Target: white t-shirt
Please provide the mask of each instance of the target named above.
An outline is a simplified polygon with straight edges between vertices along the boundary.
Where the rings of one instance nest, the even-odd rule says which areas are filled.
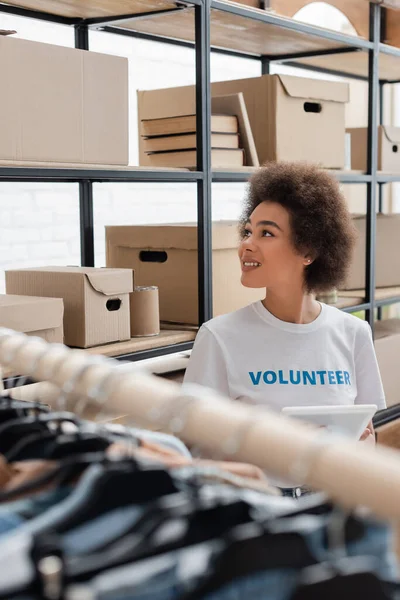
[[[379,409],[385,408],[385,399],[374,349],[370,327],[366,322],[323,303],[321,313],[311,324],[296,324],[284,322],[276,318],[259,301],[235,312],[217,317],[202,326],[197,336],[183,383],[195,383],[202,384],[234,399],[258,405],[265,405],[278,412],[285,406],[356,404],[376,404]]]

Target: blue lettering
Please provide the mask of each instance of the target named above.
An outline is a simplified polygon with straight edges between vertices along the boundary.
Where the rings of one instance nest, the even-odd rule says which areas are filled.
[[[316,385],[316,375],[315,371],[312,371],[311,374],[307,371],[303,371],[303,385],[307,385],[308,381],[312,386]]]
[[[320,379],[321,385],[325,385],[325,379],[326,371],[317,371],[317,375],[318,375]]]
[[[259,385],[262,373],[263,372],[257,372],[256,374],[253,372],[249,372],[249,375],[251,379],[253,385]]]
[[[351,385],[350,376],[349,372],[345,371],[344,370],[344,374],[345,384],[347,385]]]
[[[343,373],[342,371],[336,371],[336,375],[337,383],[340,385],[344,384],[344,380]]]
[[[263,375],[263,379],[266,384],[275,384],[277,380],[277,376],[275,372],[273,371],[265,371]],[[269,379],[269,377],[272,377],[272,379]]]
[[[297,377],[296,381],[294,378],[294,373],[296,373],[292,370],[290,370],[290,383],[294,385],[296,385],[300,384],[301,378],[301,376],[300,371],[296,371]]]
[[[336,384],[335,375],[336,374],[332,371],[328,371],[328,376],[329,384],[332,385]]]
[[[284,379],[283,375],[283,371],[281,369],[279,372],[279,383],[282,384],[286,384],[290,383],[288,381]]]

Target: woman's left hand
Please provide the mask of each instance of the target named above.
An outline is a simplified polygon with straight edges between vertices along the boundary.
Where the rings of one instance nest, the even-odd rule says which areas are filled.
[[[360,439],[360,441],[371,446],[375,446],[376,442],[375,438],[375,434],[372,422],[371,422],[365,430],[362,435]]]

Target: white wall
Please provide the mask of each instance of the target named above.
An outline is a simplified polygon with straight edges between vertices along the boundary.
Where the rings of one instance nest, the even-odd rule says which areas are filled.
[[[50,264],[78,264],[80,259],[78,186],[73,184],[19,183],[0,183],[0,292],[4,291],[4,269]],[[196,188],[194,184],[114,184],[95,184],[94,189],[95,244],[97,266],[103,266],[105,261],[104,226],[108,224],[135,223],[156,223],[196,220]],[[129,60],[130,94],[130,164],[134,165],[138,163],[137,141],[136,90],[190,84],[196,82],[193,50],[98,32],[90,33],[90,48],[95,51],[126,56]],[[17,30],[18,37],[72,47],[74,42],[74,33],[72,28],[0,14],[0,28]],[[244,184],[213,184],[213,218],[235,219],[238,215],[245,188]],[[260,73],[260,64],[256,61],[212,55],[212,80],[217,80],[256,76]],[[346,29],[346,21],[336,13],[333,20],[327,5],[320,5],[302,15],[304,19],[333,24],[338,29]],[[364,96],[362,89],[356,96]],[[282,68],[285,73],[294,71]],[[321,77],[311,73],[307,76]],[[306,71],[298,71],[302,76]]]

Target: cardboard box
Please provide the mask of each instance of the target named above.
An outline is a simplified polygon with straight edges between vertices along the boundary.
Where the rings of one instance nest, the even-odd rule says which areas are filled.
[[[390,319],[382,321],[375,322],[375,348],[386,397],[387,406],[391,406],[400,403],[400,371],[398,358],[400,354],[400,319]]]
[[[0,295],[0,326],[31,335],[40,337],[51,343],[63,343],[63,317],[64,311],[63,300],[59,298],[47,298],[12,295]]]
[[[376,225],[376,287],[394,287],[400,285],[400,254],[398,251],[398,241],[400,238],[400,215],[395,214],[391,215],[378,214]],[[353,220],[357,230],[358,236],[348,276],[341,290],[359,290],[365,288],[366,254],[366,218],[364,214],[359,216],[354,216]]]
[[[266,75],[259,77],[239,80],[211,83],[212,96],[234,94],[242,92],[246,106],[260,163],[282,160],[307,160],[316,162],[327,168],[345,168],[345,104],[349,99],[349,88],[348,84],[282,75]],[[138,92],[138,114],[139,124],[142,119],[169,117],[176,115],[195,114],[195,86],[182,87]],[[139,157],[140,165],[149,165],[140,139],[139,144]]]
[[[400,127],[388,126],[378,126],[378,170],[393,173],[400,173]],[[367,128],[352,128],[347,130],[351,135],[351,168],[355,170],[367,171]]]
[[[197,226],[192,224],[145,226],[106,226],[106,240],[107,266],[114,267],[130,268],[135,270],[135,285],[144,286],[159,286],[160,314],[161,321],[191,324],[198,324],[198,279]],[[212,229],[213,249],[213,306],[214,316],[233,311],[265,297],[265,290],[244,288],[240,281],[241,273],[237,250],[239,238],[237,224],[230,222],[215,222]]]
[[[119,341],[130,339],[130,324],[129,295],[133,288],[133,278],[131,270],[114,269],[100,269],[84,267],[44,267],[29,269],[6,271],[6,287],[7,293],[34,296],[53,297],[64,298],[64,323],[65,341],[67,345],[84,348]]]
[[[56,163],[92,163],[128,165],[128,59],[59,46],[0,36],[0,69],[4,83],[0,99],[0,160],[37,161]]]

